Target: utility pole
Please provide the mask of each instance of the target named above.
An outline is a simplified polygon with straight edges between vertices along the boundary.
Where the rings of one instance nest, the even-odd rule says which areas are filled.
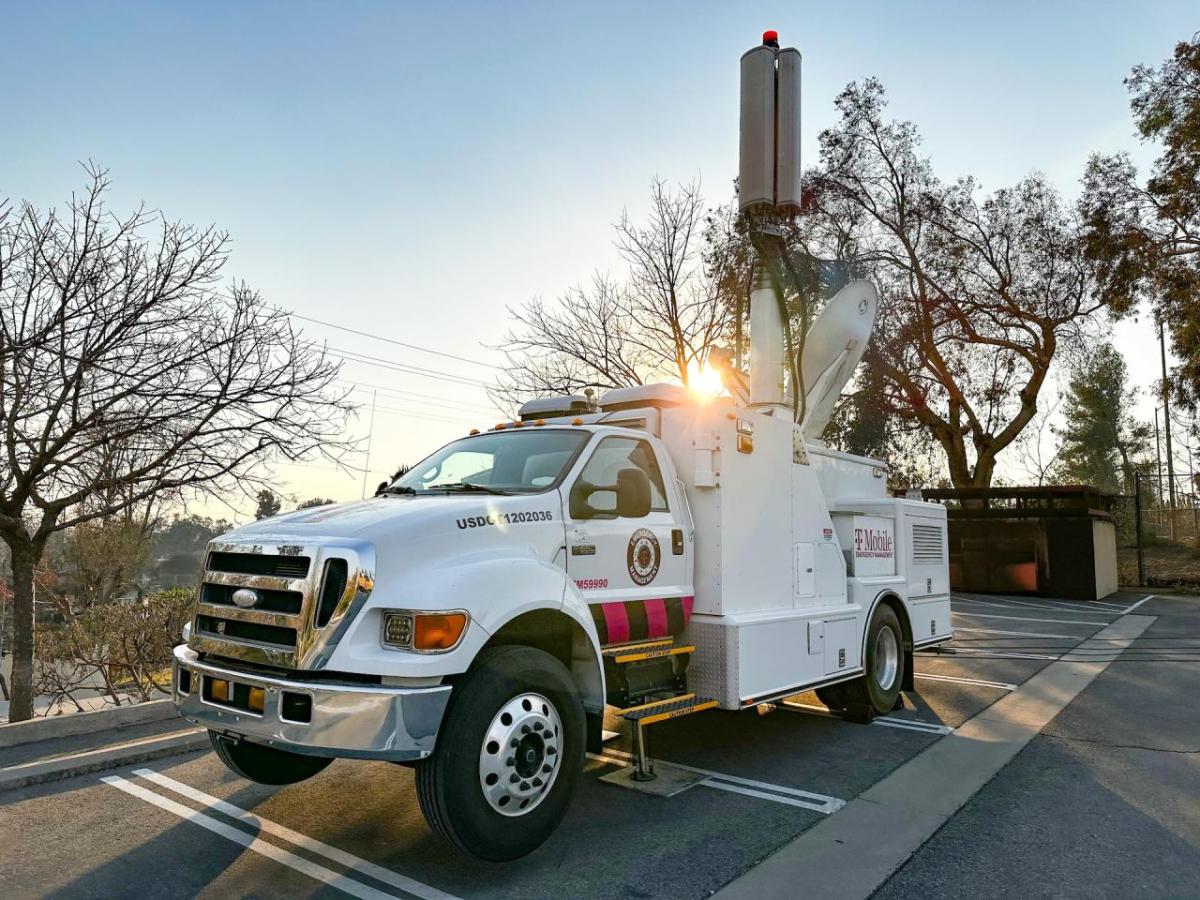
[[[1146,584],[1144,553],[1143,548],[1144,544],[1142,526],[1142,498],[1140,474],[1135,468],[1134,472],[1135,490],[1134,494],[1136,549],[1138,584],[1142,585]]]
[[[1173,466],[1170,409],[1169,404],[1169,384],[1165,352],[1165,331],[1161,317],[1159,321],[1160,341],[1160,353],[1162,373],[1162,390],[1164,413],[1165,444],[1166,448],[1168,488],[1170,501],[1171,531],[1172,539],[1175,535],[1175,519],[1176,495]]]
[[[369,472],[369,466],[371,445],[373,434],[373,423],[376,405],[377,391],[373,391],[370,416],[369,420],[368,439],[363,469],[363,477],[361,498],[365,500],[365,494]]]
[[[1155,408],[1155,429],[1156,451],[1156,501],[1158,506],[1162,507],[1163,485],[1161,448],[1159,422],[1159,410],[1157,406]]]

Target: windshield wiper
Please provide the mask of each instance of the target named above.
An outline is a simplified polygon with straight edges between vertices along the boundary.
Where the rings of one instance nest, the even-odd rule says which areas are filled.
[[[480,492],[490,494],[507,496],[511,492],[485,485],[462,482],[438,485],[427,488],[426,491],[430,492],[443,490],[449,492]]]
[[[390,485],[382,490],[380,494],[391,494],[414,495],[418,492],[414,488],[402,485]]]

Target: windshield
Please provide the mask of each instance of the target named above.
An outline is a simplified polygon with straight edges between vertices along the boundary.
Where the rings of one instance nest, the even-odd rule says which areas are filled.
[[[462,439],[449,444],[416,465],[409,472],[392,482],[387,490],[410,489],[417,493],[468,490],[509,493],[535,493],[548,489],[557,482],[589,435],[585,431],[538,430],[495,432]]]

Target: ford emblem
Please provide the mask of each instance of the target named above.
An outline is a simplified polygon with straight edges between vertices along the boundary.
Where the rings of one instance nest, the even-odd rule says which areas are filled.
[[[260,599],[259,594],[254,590],[247,588],[242,588],[235,591],[232,596],[233,603],[241,608],[248,609],[256,606]]]

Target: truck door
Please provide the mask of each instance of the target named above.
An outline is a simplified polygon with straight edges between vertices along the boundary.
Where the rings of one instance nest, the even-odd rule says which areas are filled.
[[[591,606],[602,643],[616,643],[680,632],[690,612],[689,553],[684,514],[667,490],[662,467],[649,440],[611,435],[598,442],[572,484],[567,487],[567,571]],[[637,468],[645,474],[650,486],[650,512],[638,518],[618,515],[616,487],[621,469]],[[589,489],[585,500],[575,488],[582,483]]]

